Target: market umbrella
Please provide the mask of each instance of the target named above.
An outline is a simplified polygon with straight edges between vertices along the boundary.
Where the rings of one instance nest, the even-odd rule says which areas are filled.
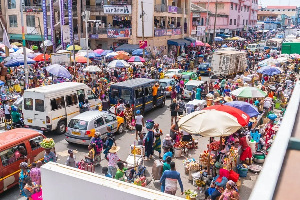
[[[13,58],[4,64],[7,67],[15,67],[17,66],[24,65],[24,56],[19,56],[21,57],[17,57]],[[35,61],[29,58],[27,58],[27,64],[34,64],[35,62]]]
[[[126,61],[122,60],[115,60],[111,61],[108,65],[109,68],[125,68],[130,66]]]
[[[121,60],[129,60],[130,57],[127,55],[122,53],[120,54],[119,54],[113,57],[116,59]]]
[[[57,53],[70,53],[70,51],[66,50],[58,50]]]
[[[50,40],[45,40],[40,46],[42,49],[45,44],[45,47],[48,47],[53,45],[52,41]]]
[[[189,114],[180,119],[178,123],[179,128],[180,128],[191,134],[199,134],[205,137],[213,137],[228,136],[232,134],[241,128],[242,126],[238,123],[237,118],[225,112],[214,110],[203,110],[201,111],[196,111]]]
[[[242,87],[240,88],[239,88],[231,92],[231,94],[238,97],[247,98],[261,98],[266,96],[267,94],[258,88],[254,87]]]
[[[44,58],[44,54],[40,54],[36,56],[33,60],[37,61],[37,62],[46,60],[47,61],[51,60],[50,59],[50,55],[47,54],[46,53]]]
[[[225,44],[224,44],[220,47],[225,48],[229,47]]]
[[[114,51],[111,50],[105,50],[99,55],[104,56],[105,56],[110,53]]]
[[[243,126],[249,125],[248,124],[250,119],[250,116],[241,110],[240,109],[225,105],[213,105],[215,106],[210,106],[203,109],[204,110],[216,110],[220,111],[225,112],[237,118],[239,124]]]
[[[145,62],[145,59],[141,57],[137,56],[133,56],[127,61],[130,62]]]
[[[202,41],[196,40],[196,46],[205,46],[205,45]]]
[[[132,52],[132,56],[143,56],[143,49],[137,49]],[[150,54],[146,51],[148,50],[145,50],[145,55],[146,55]]]
[[[131,62],[130,64],[138,66],[142,66],[145,65],[141,62]]]
[[[223,41],[223,38],[219,37],[215,37],[214,40],[217,41]]]
[[[124,51],[116,51],[117,54],[122,54],[129,55],[129,53]]]
[[[87,63],[87,57],[81,56],[77,56],[76,58],[75,56],[75,61],[78,63]],[[91,63],[90,59],[89,62]]]
[[[73,50],[77,51],[82,49],[82,47],[78,45],[70,45],[67,49],[69,51],[73,51]],[[73,47],[75,46],[75,48]]]
[[[264,74],[270,76],[276,75],[281,73],[282,72],[280,68],[276,67],[268,66],[264,66],[266,67],[263,67],[257,70],[258,73]]]
[[[211,46],[207,43],[205,43],[205,47],[209,47]]]
[[[11,43],[11,45],[20,46],[22,46],[22,44],[18,42],[13,42],[15,43]]]
[[[33,53],[35,52],[30,49],[26,48],[25,47],[26,53],[26,54]],[[23,54],[23,48],[20,48],[20,49],[16,51],[16,53]]]
[[[0,80],[0,86],[4,85],[5,83],[4,82]]]
[[[110,57],[114,57],[118,55],[119,54],[115,52],[111,52],[111,53],[106,54],[105,58],[106,56],[107,58]]]
[[[25,55],[27,56],[27,57],[32,59],[36,57],[38,55],[34,53],[30,53]]]
[[[94,53],[100,54],[105,51],[102,49],[97,49],[93,51],[96,52]]]
[[[84,69],[83,70],[83,71],[88,72],[101,72],[101,69],[97,66],[96,66],[90,65],[92,66],[88,66]]]
[[[242,101],[230,101],[232,102],[228,102],[223,105],[227,105],[241,110],[250,116],[250,118],[255,117],[259,115],[258,109],[253,105],[249,103]]]
[[[64,67],[60,65],[56,64],[55,65],[51,65],[46,68],[47,71],[51,74],[58,77],[71,78],[71,75],[69,71]]]

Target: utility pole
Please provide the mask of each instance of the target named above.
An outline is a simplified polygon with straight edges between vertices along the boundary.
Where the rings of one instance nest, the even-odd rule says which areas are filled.
[[[25,80],[25,89],[28,89],[28,75],[29,73],[27,63],[26,49],[25,34],[24,24],[23,11],[23,2],[24,1],[20,0],[20,6],[21,14],[21,18],[22,34],[22,40],[23,50],[24,60],[24,64]]]
[[[214,39],[215,39],[216,23],[217,17],[217,12],[218,0],[216,0],[215,5],[215,14],[214,25],[214,29],[213,34],[212,41],[213,45],[215,43]]]
[[[85,20],[85,22],[86,26],[85,24],[86,38],[86,45],[87,59],[87,67],[89,65],[88,50],[88,31],[87,24],[89,19],[90,13],[90,11],[85,10],[84,14]],[[74,48],[73,50],[75,50]]]
[[[143,5],[143,1],[141,1],[141,7],[142,17],[141,15],[142,21],[142,40],[144,44],[144,14]],[[143,59],[145,56],[145,48],[143,48]]]
[[[209,36],[210,32],[208,28],[209,24],[209,6],[210,0],[208,0],[207,9],[207,17],[206,24],[206,28],[208,32],[207,34],[208,38],[207,42],[208,40],[209,42]]]
[[[44,57],[44,65],[46,68],[46,59],[45,55],[46,47],[44,42],[44,38],[42,32],[42,30],[40,24],[40,19],[38,16],[38,25],[39,27],[42,40],[43,51]]]

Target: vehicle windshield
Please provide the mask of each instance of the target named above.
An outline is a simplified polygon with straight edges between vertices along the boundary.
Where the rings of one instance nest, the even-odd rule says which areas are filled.
[[[191,75],[182,75],[182,78],[185,79],[190,79]]]
[[[193,85],[186,85],[185,88],[186,90],[190,91],[194,90],[192,89],[195,88],[195,86]]]
[[[165,82],[160,82],[160,86],[163,87],[167,87],[167,83]]]
[[[121,98],[128,101],[131,99],[131,91],[127,89],[122,89],[121,92]]]
[[[169,70],[164,74],[175,74],[175,71],[171,70]]]
[[[82,130],[87,130],[87,128],[88,122],[83,120],[75,119],[71,119],[68,126],[70,128]]]
[[[208,67],[208,65],[204,64],[200,64],[198,68],[201,69],[202,69],[206,70]]]

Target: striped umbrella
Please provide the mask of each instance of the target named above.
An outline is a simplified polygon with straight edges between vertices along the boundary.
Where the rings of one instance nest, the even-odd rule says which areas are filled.
[[[231,94],[238,97],[247,98],[261,98],[266,96],[267,94],[261,90],[255,87],[242,87],[240,88],[239,88],[231,92]]]
[[[145,59],[141,57],[137,56],[133,56],[127,61],[130,62],[145,62]]]
[[[125,68],[130,66],[126,61],[122,60],[115,60],[111,62],[108,64],[109,69],[110,68]]]

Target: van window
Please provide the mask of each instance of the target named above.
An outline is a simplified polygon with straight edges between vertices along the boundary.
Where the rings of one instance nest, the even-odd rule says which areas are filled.
[[[136,98],[140,98],[144,96],[144,92],[143,88],[139,88],[135,90],[135,94]]]
[[[27,154],[27,153],[24,142],[21,144],[20,144],[11,148],[5,150],[1,152],[0,151],[0,155],[2,163],[3,166],[7,166],[14,163],[15,162],[21,159],[25,159],[24,158]]]
[[[56,97],[56,102],[58,109],[61,109],[65,107],[65,104],[64,97],[58,97],[57,99]]]
[[[34,138],[30,140],[29,140],[32,151],[33,150],[40,148],[40,142],[42,142],[44,138],[42,136],[38,136]]]
[[[51,110],[55,110],[59,108],[58,107],[57,104],[56,99],[52,99],[50,100],[51,106]]]
[[[79,102],[84,103],[85,101],[85,94],[83,89],[79,90],[77,90],[77,93]]]
[[[88,100],[97,99],[97,96],[90,90],[87,91]]]
[[[191,91],[193,90],[193,88],[197,87],[193,85],[186,85],[185,88],[186,90]]]
[[[129,101],[131,98],[131,91],[127,89],[122,89],[121,92],[121,96],[120,97],[125,100]]]
[[[39,99],[35,99],[35,110],[37,111],[44,112],[44,100]]]
[[[95,128],[100,127],[104,125],[104,121],[102,117],[98,118],[96,121],[95,119],[94,126]]]
[[[71,94],[73,95],[67,95],[66,98],[66,105],[69,106],[76,105],[77,103],[77,95],[75,94]]]
[[[86,130],[87,128],[88,122],[83,120],[75,119],[71,119],[69,123],[68,127],[71,128],[82,130]]]
[[[33,99],[31,98],[24,98],[24,109],[27,110],[33,110]]]
[[[119,90],[117,89],[113,89],[112,88],[111,93],[112,98],[117,99],[119,98]]]
[[[109,123],[116,120],[116,118],[114,116],[110,115],[106,115],[105,118],[105,122],[108,123]]]

